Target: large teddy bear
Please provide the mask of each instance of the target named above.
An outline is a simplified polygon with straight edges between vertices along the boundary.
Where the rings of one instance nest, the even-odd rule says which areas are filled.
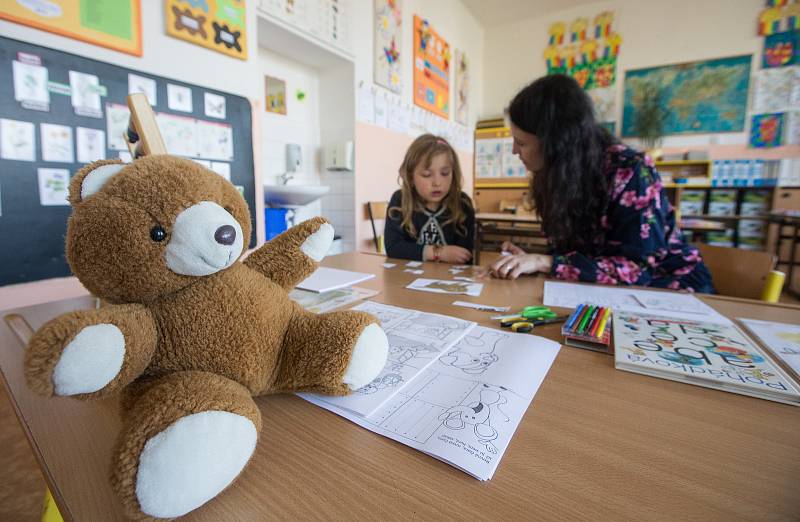
[[[233,184],[189,160],[162,155],[145,157],[128,164],[103,160],[84,167],[71,179],[69,199],[73,209],[68,225],[65,254],[73,271],[86,288],[110,304],[98,309],[69,312],[47,323],[31,338],[25,360],[28,384],[38,393],[87,399],[122,392],[124,423],[113,457],[111,481],[130,517],[170,518],[182,515],[212,499],[237,477],[254,453],[262,418],[252,396],[301,390],[343,395],[372,381],[385,365],[389,343],[376,318],[363,312],[345,311],[314,315],[290,300],[286,292],[314,271],[333,241],[333,227],[321,218],[310,219],[273,239],[239,262],[250,235],[249,210]]]

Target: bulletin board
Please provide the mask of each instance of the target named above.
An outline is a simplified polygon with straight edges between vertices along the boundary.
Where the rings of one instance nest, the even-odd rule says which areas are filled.
[[[415,15],[414,20],[414,103],[422,108],[449,120],[449,86],[451,54],[449,44],[438,35],[430,25],[428,21]]]
[[[251,227],[255,232],[255,191],[251,104],[244,98],[19,41],[0,37],[0,215],[0,235],[4,240],[0,253],[0,286],[71,275],[64,254],[64,240],[70,208],[66,200],[69,178],[88,162],[103,158],[130,158],[121,135],[128,123],[127,94],[140,91],[147,94],[169,153],[190,158],[229,179],[243,195],[251,210]],[[249,246],[256,246],[254,233]]]
[[[166,31],[168,35],[242,60],[247,60],[246,0],[164,0]]]
[[[0,18],[108,48],[137,56],[142,56],[141,15],[140,0],[93,0],[89,2],[78,0],[51,0],[47,1],[3,1],[0,6]]]

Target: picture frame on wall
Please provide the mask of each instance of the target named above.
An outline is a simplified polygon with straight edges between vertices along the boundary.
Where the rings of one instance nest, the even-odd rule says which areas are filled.
[[[286,97],[286,81],[270,76],[265,76],[265,107],[267,112],[285,115],[287,114]]]

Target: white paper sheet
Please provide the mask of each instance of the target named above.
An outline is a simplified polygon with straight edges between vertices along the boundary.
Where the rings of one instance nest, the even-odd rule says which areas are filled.
[[[90,163],[94,161],[106,158],[105,135],[105,131],[92,128],[77,127],[76,133],[77,163]]]
[[[70,178],[68,169],[44,168],[39,168],[37,171],[40,201],[40,204],[44,206],[57,206],[70,205],[67,199],[68,193],[68,187]]]
[[[226,100],[224,96],[214,94],[206,92],[204,94],[204,108],[206,116],[221,119],[225,119],[226,115]]]
[[[141,93],[145,94],[151,106],[155,108],[157,104],[157,85],[155,80],[145,77],[133,74],[128,74],[128,94],[137,93]]]
[[[341,397],[319,396],[320,400],[363,416],[369,415],[402,389],[436,360],[443,352],[448,351],[474,326],[474,322],[446,316],[421,312],[368,301],[352,309],[371,313],[378,317],[389,341],[389,355],[383,371],[369,384],[350,395]]]
[[[551,306],[573,308],[582,303],[590,303],[596,305],[635,312],[654,314],[676,318],[700,320],[731,325],[731,321],[723,316],[691,294],[665,291],[661,292],[613,286],[577,284],[553,281],[546,281],[544,287],[544,305]]]
[[[45,123],[42,123],[40,127],[42,159],[45,161],[64,163],[74,163],[73,142],[73,137],[72,128],[68,126]]]
[[[124,139],[124,133],[128,130],[130,115],[130,110],[126,105],[113,103],[106,103],[106,124],[108,143],[107,145],[110,150],[128,151],[127,144]]]
[[[483,284],[479,283],[460,281],[454,281],[419,278],[414,281],[405,288],[409,289],[437,293],[460,295],[479,296],[483,288]]]
[[[169,154],[187,157],[194,157],[198,156],[198,145],[196,120],[193,118],[173,115],[165,113],[156,113],[156,121]]]
[[[168,83],[167,87],[168,109],[177,111],[191,113],[193,109],[192,93],[191,88]]]
[[[798,375],[800,375],[800,325],[764,321],[752,319],[738,318],[747,328],[751,332],[779,358],[784,362]]]
[[[321,293],[355,285],[361,282],[374,278],[375,274],[364,273],[337,269],[326,267],[320,267],[307,278],[296,285],[298,289]]]
[[[69,71],[70,84],[71,90],[71,101],[73,106],[76,110],[81,109],[86,109],[92,111],[101,111],[101,103],[99,77],[94,75],[73,71]]]
[[[528,334],[517,334],[476,326],[450,350],[368,417],[355,415],[308,394],[300,394],[303,398],[344,417],[369,430],[392,439],[437,458],[481,480],[491,480],[513,435],[561,348],[558,343]]]
[[[12,61],[13,72],[15,100],[22,102],[33,102],[39,104],[49,105],[50,101],[49,92],[47,88],[48,78],[48,71],[45,67],[24,63],[17,61]]]
[[[214,161],[215,162],[211,162],[211,170],[223,177],[230,182],[231,180],[231,171],[229,163],[222,162],[218,162]]]
[[[35,161],[35,126],[32,122],[7,119],[0,119],[0,157],[7,160],[31,161]]]
[[[198,153],[201,158],[230,161],[233,159],[233,136],[231,126],[226,124],[197,120],[196,126],[197,134]]]

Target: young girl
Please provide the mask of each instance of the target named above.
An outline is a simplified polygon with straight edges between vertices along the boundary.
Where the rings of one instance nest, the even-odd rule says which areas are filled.
[[[429,134],[417,137],[408,149],[399,172],[401,188],[392,195],[386,217],[384,237],[386,252],[389,257],[426,261],[440,261],[459,264],[471,261],[474,239],[474,211],[469,197],[461,191],[462,175],[457,155],[446,140]]]

